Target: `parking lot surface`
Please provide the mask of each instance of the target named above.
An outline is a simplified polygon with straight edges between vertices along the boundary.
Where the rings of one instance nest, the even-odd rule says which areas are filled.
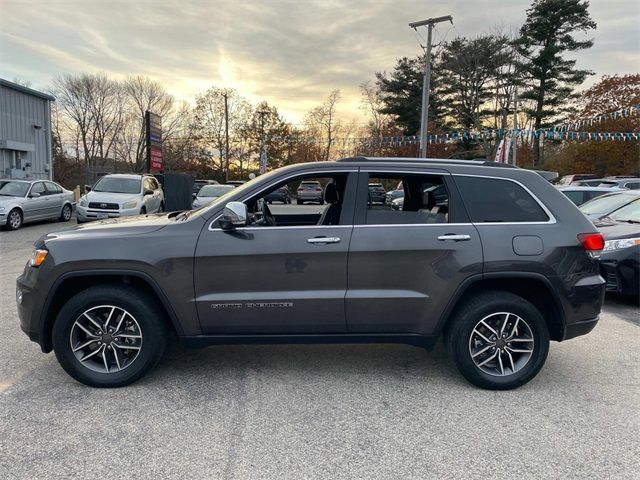
[[[607,301],[599,325],[591,334],[563,343],[552,343],[547,364],[535,379],[518,390],[503,392],[482,391],[466,383],[447,359],[441,344],[430,353],[415,347],[394,345],[226,346],[194,350],[172,347],[157,369],[133,386],[111,390],[92,389],[75,382],[60,369],[53,354],[45,355],[19,329],[14,297],[14,281],[22,270],[34,242],[41,234],[63,228],[65,224],[41,223],[13,232],[0,232],[0,478],[279,478],[637,478],[640,470],[640,377],[639,318],[637,305],[619,300]]]

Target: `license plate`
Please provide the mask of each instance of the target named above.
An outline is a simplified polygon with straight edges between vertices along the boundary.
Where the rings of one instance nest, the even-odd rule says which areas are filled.
[[[108,214],[104,213],[99,213],[98,215],[97,213],[97,218],[100,219],[107,219],[109,218]]]

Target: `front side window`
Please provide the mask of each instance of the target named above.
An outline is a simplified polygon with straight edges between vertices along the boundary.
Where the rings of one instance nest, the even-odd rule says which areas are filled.
[[[43,196],[47,194],[45,187],[43,182],[36,182],[33,186],[31,190],[31,196],[35,193],[40,194],[38,195]]]
[[[378,173],[369,173],[365,223],[371,225],[402,224],[440,224],[449,222],[449,195],[447,187],[442,176],[434,175],[409,174],[405,175]]]
[[[455,176],[455,180],[472,222],[477,223],[512,222],[522,223],[527,222],[546,222],[550,219],[538,202],[518,183],[505,179],[500,179],[472,176]]]
[[[140,193],[141,181],[140,179],[136,179],[117,177],[104,176],[97,181],[92,190],[96,192],[123,193],[131,194]]]
[[[233,190],[235,186],[231,185],[204,185],[199,191],[197,195],[199,197],[220,197],[225,194]]]
[[[343,216],[343,206],[346,193],[348,174],[344,173],[313,177],[304,177],[290,180],[285,184],[278,184],[258,196],[246,201],[248,211],[250,215],[250,226],[299,226],[322,225],[339,225]]]

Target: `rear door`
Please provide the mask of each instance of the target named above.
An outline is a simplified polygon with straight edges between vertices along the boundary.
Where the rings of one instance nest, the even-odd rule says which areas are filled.
[[[355,222],[349,254],[346,312],[349,332],[358,333],[414,333],[428,335],[434,332],[440,316],[457,288],[464,279],[482,271],[482,248],[478,232],[469,221],[449,172],[438,170],[426,171],[417,169],[398,170],[378,169],[361,169],[358,187]],[[400,181],[405,191],[404,204],[401,210],[394,210],[388,205],[374,204],[368,197],[368,183],[381,183],[388,189],[396,186]]]
[[[45,184],[48,194],[48,216],[51,218],[58,218],[61,214],[63,202],[63,196],[61,187],[54,183],[46,181]]]

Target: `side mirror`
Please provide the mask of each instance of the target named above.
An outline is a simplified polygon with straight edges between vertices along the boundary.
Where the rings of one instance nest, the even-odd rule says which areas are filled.
[[[32,198],[37,198],[41,196],[40,193],[34,192],[35,193],[31,193],[30,196]]]
[[[192,197],[194,200],[197,196],[197,193],[192,193]]]
[[[245,204],[241,202],[230,202],[226,204],[220,219],[220,225],[223,230],[232,230],[237,227],[241,227],[247,225],[247,208]]]
[[[92,189],[92,187],[88,185],[85,185],[84,188],[85,192],[87,193],[91,191]]]

